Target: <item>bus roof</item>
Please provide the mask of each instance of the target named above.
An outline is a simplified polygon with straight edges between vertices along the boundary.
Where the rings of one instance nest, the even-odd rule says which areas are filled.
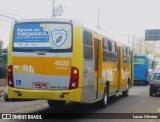
[[[30,22],[58,22],[56,21],[61,22],[69,22],[75,25],[83,26],[81,25],[83,24],[79,21],[71,19],[57,18],[31,18],[27,19],[21,19],[15,20],[14,19],[13,24],[17,23]]]
[[[153,58],[154,58],[154,56],[147,54],[135,54],[134,56],[144,57]]]
[[[15,26],[13,25],[17,23],[30,22],[58,22],[56,21],[61,22],[69,22],[73,24],[74,26],[77,25],[75,26],[80,26],[84,28],[85,29],[90,30],[88,31],[94,32],[101,35],[102,36],[108,39],[116,42],[118,46],[119,45],[122,45],[132,48],[130,45],[116,40],[108,37],[106,32],[102,30],[96,28],[90,27],[84,27],[82,23],[83,22],[81,22],[78,20],[71,19],[59,18],[30,18],[28,19],[21,19],[15,20],[12,22],[12,26]]]
[[[123,45],[128,47],[132,49],[134,48],[130,45],[115,39],[109,37],[107,33],[106,32],[102,30],[97,28],[87,27],[82,27],[85,29],[89,31],[94,32],[101,35],[103,37],[112,41],[116,42],[117,45]]]

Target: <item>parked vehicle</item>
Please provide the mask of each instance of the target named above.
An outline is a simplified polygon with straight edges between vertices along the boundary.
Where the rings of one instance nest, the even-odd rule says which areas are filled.
[[[149,79],[153,74],[154,69],[153,65],[154,57],[146,54],[136,54],[134,57],[134,83],[138,83],[143,82],[141,83],[149,84]]]
[[[156,71],[150,79],[150,86],[149,95],[152,96],[158,92],[160,92],[160,71]]]

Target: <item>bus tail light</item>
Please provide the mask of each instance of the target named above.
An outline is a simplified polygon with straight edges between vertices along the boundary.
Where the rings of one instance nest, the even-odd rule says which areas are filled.
[[[78,88],[79,80],[79,72],[78,68],[74,67],[71,67],[71,73],[70,78],[69,89],[73,89]]]
[[[145,70],[145,76],[148,76],[148,70]]]
[[[11,64],[9,67],[8,65],[8,86],[13,87],[14,87],[13,74],[13,68]]]

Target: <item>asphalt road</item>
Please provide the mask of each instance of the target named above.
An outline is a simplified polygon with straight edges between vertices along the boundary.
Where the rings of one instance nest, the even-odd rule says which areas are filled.
[[[16,101],[4,102],[3,98],[1,96],[0,101],[0,113],[26,113],[42,113],[40,114],[49,113],[53,113],[53,115],[57,113],[62,113],[62,119],[64,114],[65,113],[89,113],[89,114],[80,116],[81,119],[76,119],[77,122],[78,121],[90,121],[95,120],[93,121],[98,121],[99,119],[91,119],[87,120],[88,116],[91,113],[101,113],[99,114],[95,114],[93,118],[96,118],[96,115],[99,115],[103,113],[160,113],[160,95],[155,95],[157,96],[151,97],[149,95],[149,86],[143,85],[136,85],[131,88],[128,97],[124,97],[120,95],[119,97],[110,99],[107,108],[103,109],[99,108],[96,104],[85,104],[71,103],[67,103],[65,107],[61,109],[55,111],[53,108],[49,107],[46,101],[47,100],[34,100]],[[130,120],[126,119],[125,120],[121,119],[111,119],[107,121],[123,121],[121,122],[128,121],[133,121],[135,122],[140,121],[145,122],[147,121],[152,122],[152,121],[156,122],[160,122],[160,120],[156,119],[146,119],[148,120],[142,119],[134,119]],[[107,120],[102,117],[99,121],[103,121]],[[75,120],[71,120],[74,121],[76,121]]]

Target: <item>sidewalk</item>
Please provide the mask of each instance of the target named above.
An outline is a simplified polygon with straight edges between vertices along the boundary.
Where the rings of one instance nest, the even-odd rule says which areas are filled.
[[[0,86],[0,91],[5,91],[3,90],[7,87],[5,86]]]
[[[0,79],[0,97],[4,96],[3,95],[3,92],[6,87],[7,84],[6,79]]]
[[[6,79],[0,79],[0,91],[4,91],[4,90],[7,85]]]

